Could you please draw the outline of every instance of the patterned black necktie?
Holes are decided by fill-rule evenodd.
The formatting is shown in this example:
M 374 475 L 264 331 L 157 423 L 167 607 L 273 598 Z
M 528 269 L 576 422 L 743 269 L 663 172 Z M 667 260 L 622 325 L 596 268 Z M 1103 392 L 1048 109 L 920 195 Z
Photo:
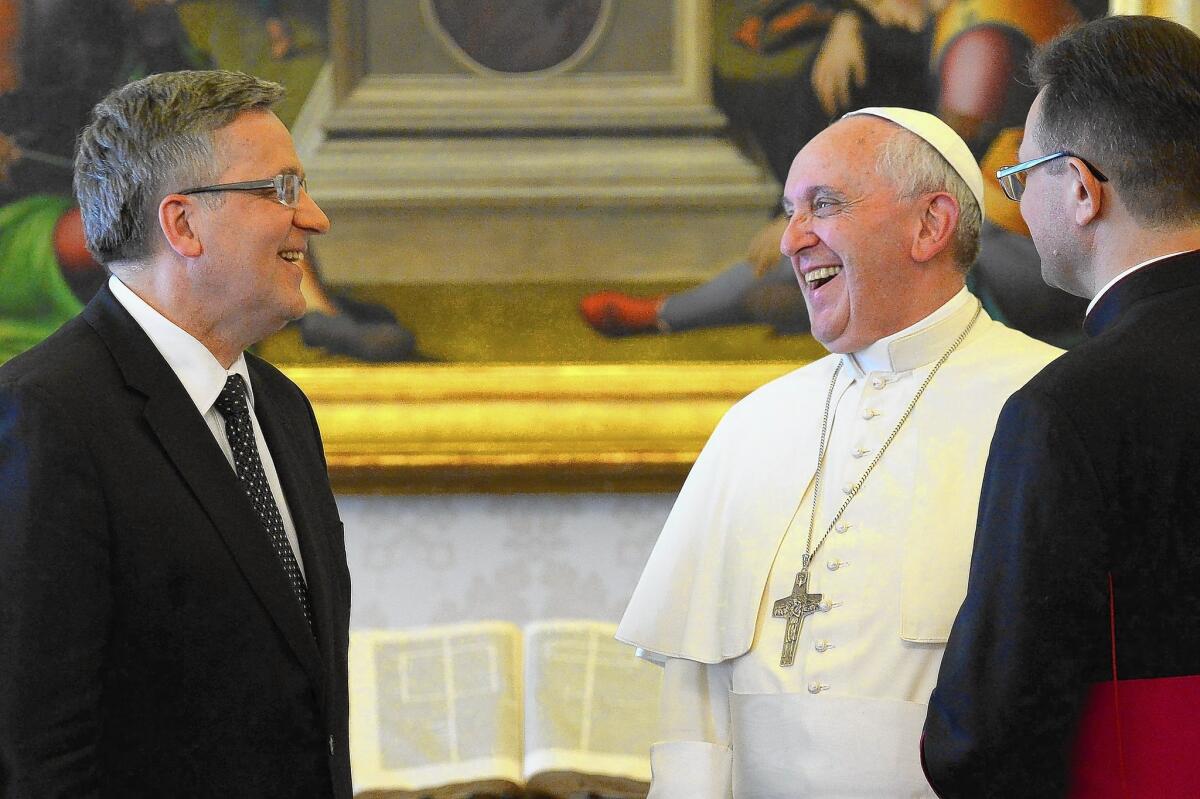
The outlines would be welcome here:
M 215 403 L 215 407 L 225 420 L 226 435 L 231 448 L 236 472 L 240 482 L 270 539 L 311 631 L 313 624 L 307 587 L 292 548 L 287 538 L 282 519 L 264 472 L 256 444 L 247 402 L 245 381 L 239 374 L 232 374 L 228 378 L 225 385 Z

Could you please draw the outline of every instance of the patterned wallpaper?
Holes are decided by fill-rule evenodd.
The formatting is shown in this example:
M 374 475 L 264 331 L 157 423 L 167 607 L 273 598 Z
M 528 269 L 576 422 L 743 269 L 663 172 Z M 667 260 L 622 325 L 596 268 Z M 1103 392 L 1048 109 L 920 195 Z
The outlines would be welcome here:
M 495 619 L 519 623 L 548 618 L 584 618 L 617 622 L 675 498 L 670 494 L 583 494 L 549 495 L 341 496 L 337 500 L 346 531 L 346 543 L 353 584 L 353 629 L 402 627 Z

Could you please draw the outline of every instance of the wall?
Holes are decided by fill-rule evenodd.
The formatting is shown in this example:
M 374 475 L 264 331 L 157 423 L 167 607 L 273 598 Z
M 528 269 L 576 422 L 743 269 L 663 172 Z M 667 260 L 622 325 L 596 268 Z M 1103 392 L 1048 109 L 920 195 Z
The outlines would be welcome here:
M 618 621 L 674 499 L 673 494 L 581 494 L 561 495 L 339 496 L 353 585 L 352 628 L 394 628 L 498 618 L 517 623 L 549 618 L 584 618 Z

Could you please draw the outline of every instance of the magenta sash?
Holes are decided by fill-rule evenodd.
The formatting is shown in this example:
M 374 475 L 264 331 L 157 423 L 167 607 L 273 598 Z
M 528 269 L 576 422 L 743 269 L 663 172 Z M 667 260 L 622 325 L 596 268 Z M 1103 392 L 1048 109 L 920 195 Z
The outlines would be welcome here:
M 1115 611 L 1110 575 L 1110 633 L 1112 637 L 1113 681 L 1093 684 L 1086 699 L 1071 762 L 1072 779 L 1068 799 L 1197 799 L 1200 795 L 1200 675 L 1141 679 L 1119 679 L 1116 672 Z

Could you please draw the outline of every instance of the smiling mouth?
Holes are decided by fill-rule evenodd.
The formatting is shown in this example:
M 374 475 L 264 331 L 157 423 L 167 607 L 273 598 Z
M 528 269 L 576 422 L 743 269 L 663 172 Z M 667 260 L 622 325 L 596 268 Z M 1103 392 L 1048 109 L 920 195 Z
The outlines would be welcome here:
M 278 253 L 279 257 L 293 263 L 303 260 L 305 253 L 303 250 L 286 250 Z
M 807 285 L 813 290 L 818 289 L 827 283 L 835 277 L 842 271 L 842 267 L 837 266 L 831 267 L 822 267 L 811 271 L 805 274 L 804 278 Z

